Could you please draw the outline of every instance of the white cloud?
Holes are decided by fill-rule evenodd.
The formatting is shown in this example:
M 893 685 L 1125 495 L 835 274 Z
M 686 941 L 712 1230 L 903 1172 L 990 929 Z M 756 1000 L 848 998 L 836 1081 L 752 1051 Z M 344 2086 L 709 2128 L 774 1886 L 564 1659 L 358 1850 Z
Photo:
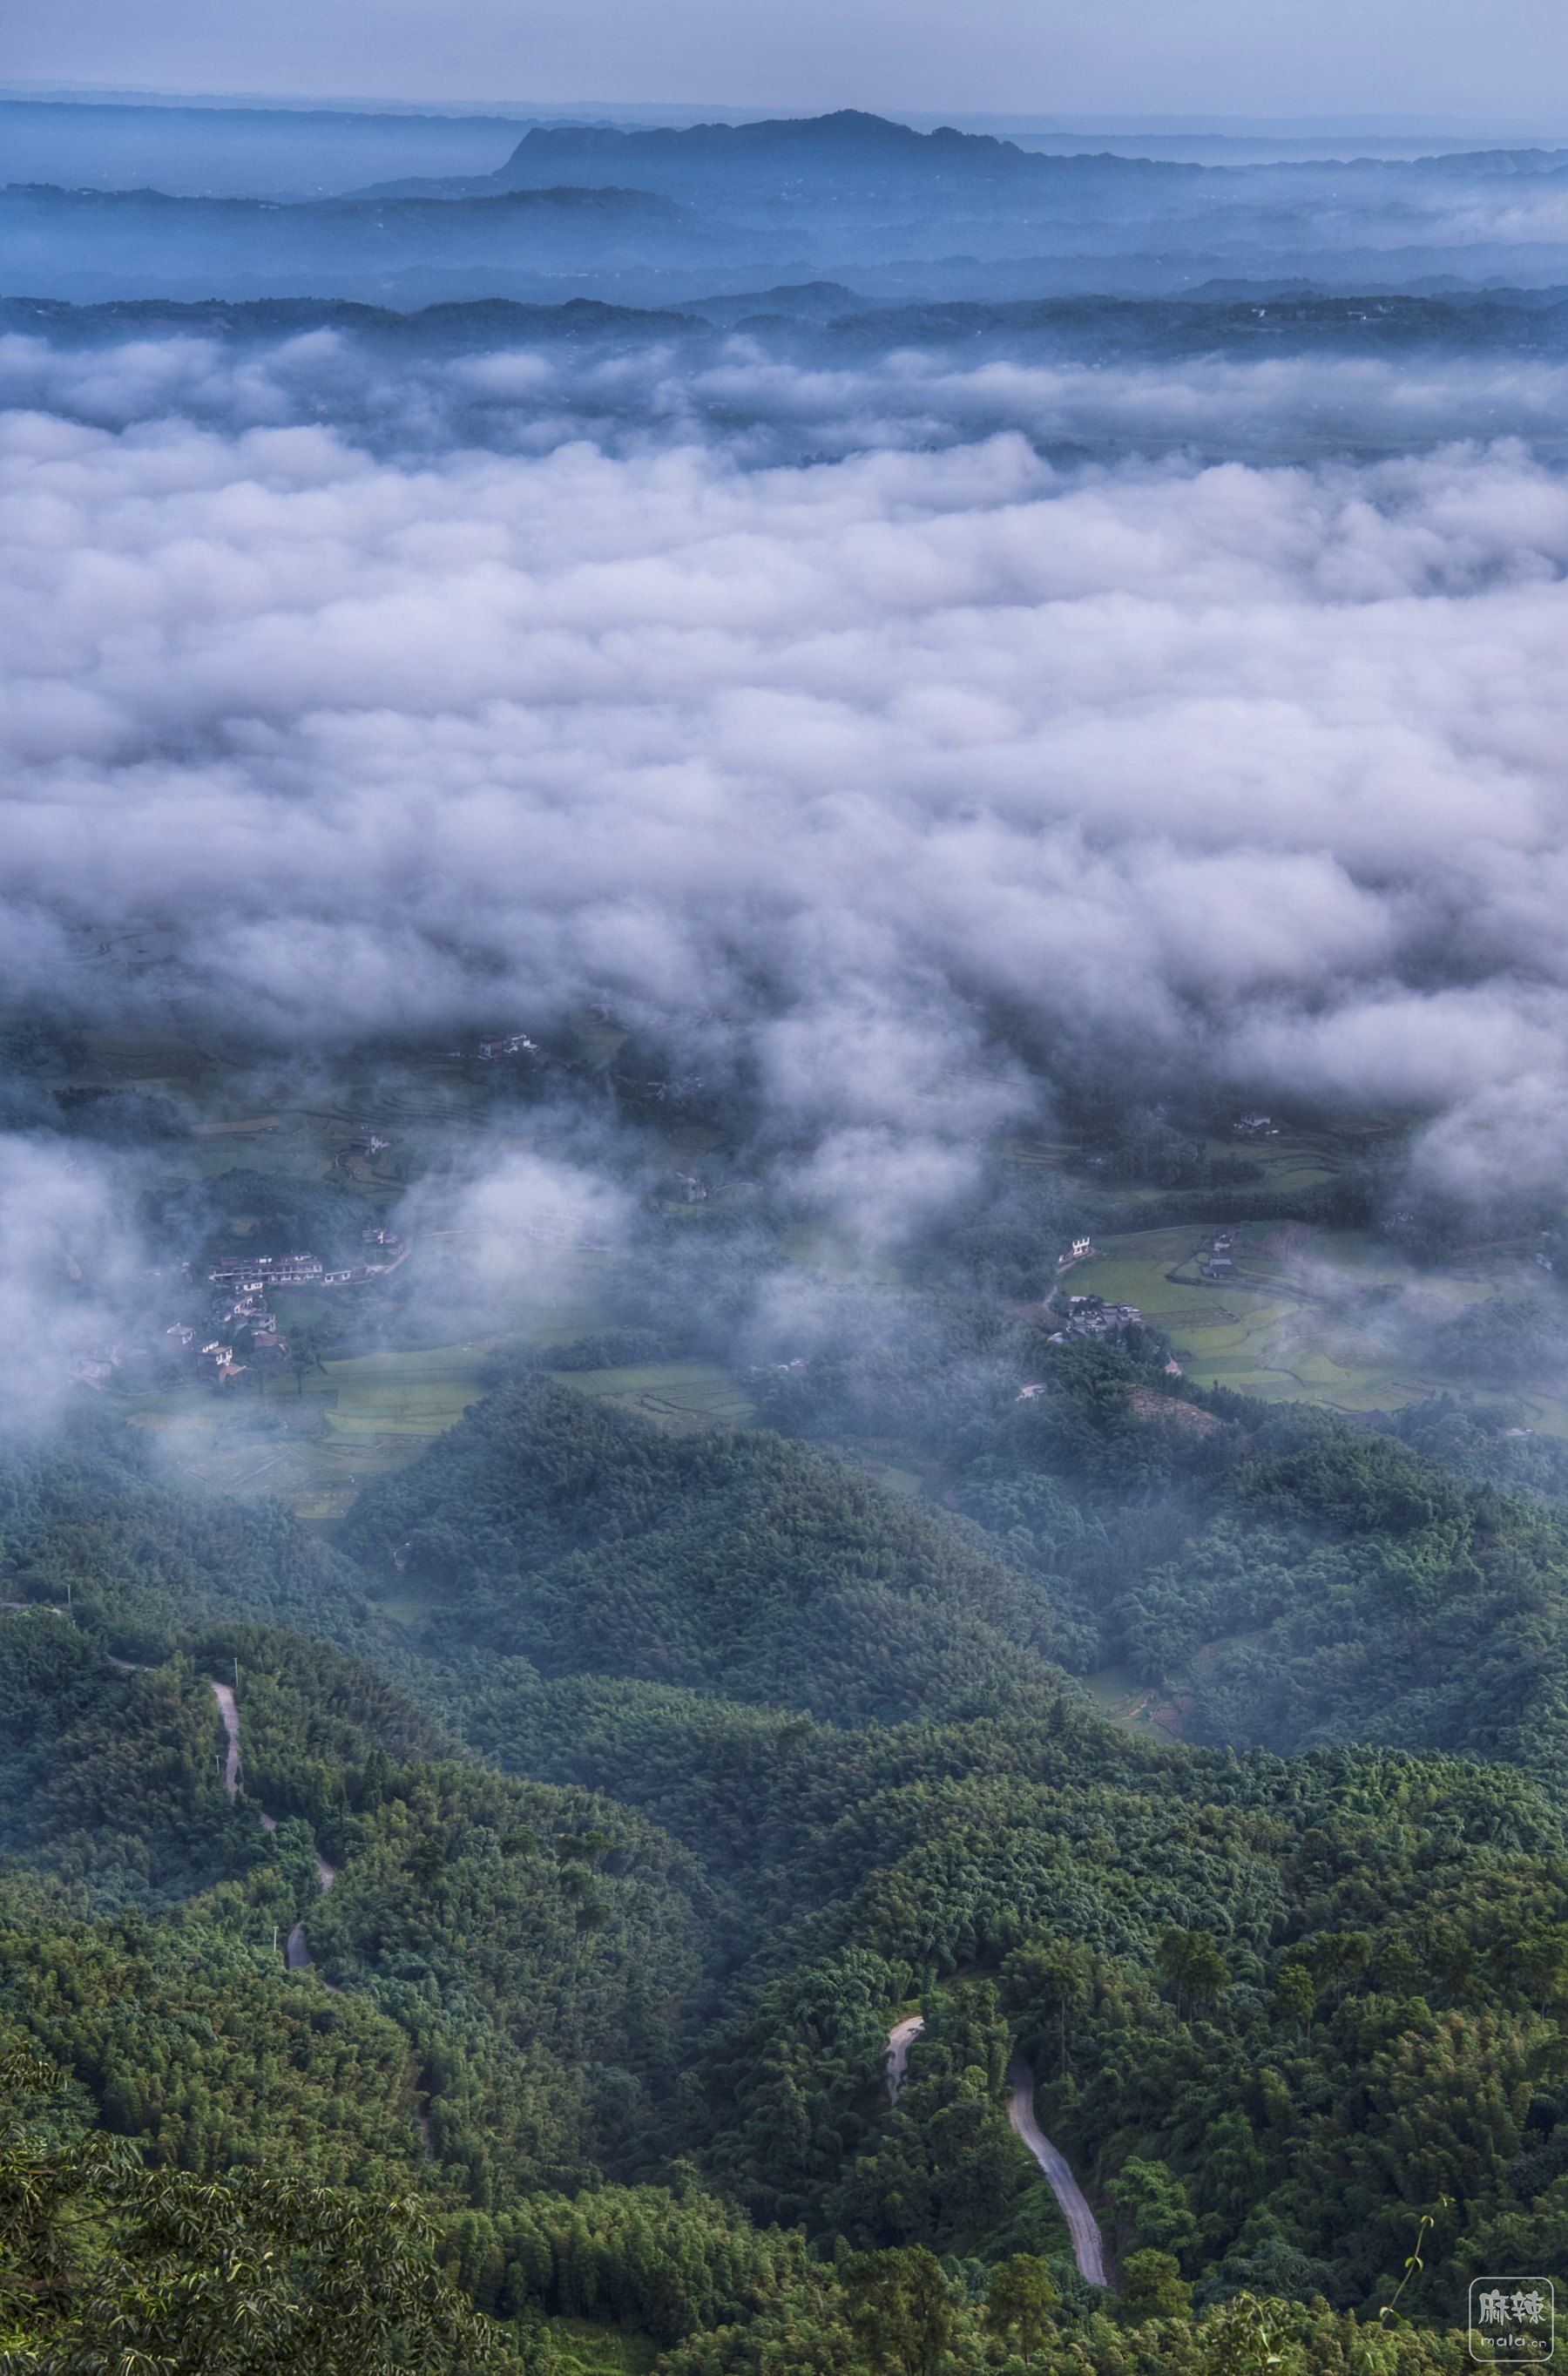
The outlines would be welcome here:
M 5 987 L 92 1000 L 96 976 L 65 962 L 73 932 L 136 917 L 175 935 L 181 971 L 215 1013 L 291 1046 L 612 999 L 633 1013 L 728 1018 L 815 1192 L 872 1215 L 868 1181 L 902 1179 L 914 1205 L 948 1192 L 979 1141 L 1032 1094 L 996 1030 L 1133 1079 L 1192 1068 L 1262 1093 L 1306 1087 L 1456 1116 L 1535 1101 L 1564 1071 L 1568 948 L 1562 933 L 1568 486 L 1522 444 L 1455 444 L 1380 462 L 1049 464 L 1018 429 L 969 435 L 983 403 L 1188 413 L 1276 427 L 1303 400 L 1303 370 L 1092 375 L 915 367 L 792 383 L 796 406 L 834 421 L 843 460 L 750 469 L 715 442 L 558 443 L 536 453 L 472 446 L 379 457 L 323 424 L 259 418 L 290 373 L 332 390 L 341 350 L 315 339 L 306 355 L 242 365 L 201 347 L 49 360 L 79 408 L 182 402 L 225 417 L 97 427 L 37 410 L 9 415 L 0 436 L 0 525 L 14 560 L 1 598 Z M 1422 386 L 1321 365 L 1315 385 L 1350 410 L 1407 421 Z M 911 386 L 946 429 L 931 451 L 873 442 Z M 1454 365 L 1432 421 L 1470 403 L 1481 379 Z
M 417 1240 L 421 1255 L 415 1277 L 415 1315 L 446 1328 L 469 1327 L 487 1334 L 535 1325 L 583 1287 L 582 1263 L 622 1251 L 628 1212 L 626 1196 L 600 1173 L 582 1165 L 516 1146 L 477 1146 L 463 1150 L 457 1173 L 434 1175 L 409 1194 L 398 1209 L 396 1226 Z
M 0 1341 L 6 1350 L 0 1371 L 0 1431 L 46 1421 L 56 1414 L 76 1376 L 93 1376 L 115 1351 L 125 1316 L 140 1291 L 142 1254 L 128 1222 L 129 1169 L 112 1166 L 94 1152 L 22 1135 L 0 1134 Z

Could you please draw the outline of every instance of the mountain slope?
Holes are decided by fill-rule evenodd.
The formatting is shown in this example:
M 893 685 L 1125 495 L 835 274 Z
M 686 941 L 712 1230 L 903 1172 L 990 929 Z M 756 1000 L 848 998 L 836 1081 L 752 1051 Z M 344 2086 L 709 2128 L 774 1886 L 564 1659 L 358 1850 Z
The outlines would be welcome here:
M 528 1379 L 492 1396 L 407 1470 L 361 1497 L 343 1539 L 369 1572 L 424 1589 L 433 1598 L 430 1635 L 531 1660 L 542 1672 L 620 1674 L 806 1708 L 845 1720 L 975 1710 L 1055 1694 L 1048 1602 L 937 1515 L 894 1503 L 837 1462 L 759 1432 L 673 1437 L 562 1386 Z

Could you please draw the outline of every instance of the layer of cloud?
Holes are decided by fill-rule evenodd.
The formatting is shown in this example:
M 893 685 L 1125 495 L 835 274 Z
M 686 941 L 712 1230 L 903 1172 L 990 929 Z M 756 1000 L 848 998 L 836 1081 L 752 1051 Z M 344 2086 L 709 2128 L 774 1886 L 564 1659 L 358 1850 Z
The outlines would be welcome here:
M 790 353 L 748 335 L 649 339 L 634 345 L 550 343 L 455 355 L 412 339 L 396 349 L 326 327 L 271 343 L 234 343 L 194 334 L 151 336 L 109 346 L 59 346 L 40 336 L 0 335 L 0 403 L 117 431 L 176 419 L 227 434 L 328 422 L 356 445 L 389 458 L 447 455 L 457 446 L 537 456 L 582 438 L 626 455 L 698 441 L 754 465 L 849 457 L 877 447 L 929 451 L 1014 430 L 1045 451 L 1109 457 L 1185 448 L 1201 457 L 1313 462 L 1340 453 L 1396 454 L 1468 439 L 1518 438 L 1553 457 L 1568 453 L 1568 365 L 1512 351 L 1449 354 L 1435 346 L 1393 358 L 1324 350 L 1253 358 L 1235 351 L 1118 362 L 992 351 L 975 361 L 956 348 L 909 346 L 876 358 Z M 997 325 L 984 338 L 988 348 L 1003 347 L 1009 333 Z
M 92 1015 L 180 1010 L 313 1052 L 364 1034 L 547 1018 L 600 999 L 700 1046 L 742 1045 L 806 1190 L 885 1230 L 890 1182 L 916 1207 L 962 1185 L 972 1150 L 1067 1063 L 1134 1085 L 1197 1075 L 1249 1096 L 1311 1092 L 1439 1116 L 1433 1154 L 1461 1176 L 1503 1111 L 1543 1170 L 1562 1158 L 1568 948 L 1563 939 L 1568 483 L 1517 440 L 1287 465 L 1167 458 L 1051 464 L 1018 427 L 983 434 L 926 373 L 921 401 L 948 421 L 948 442 L 882 442 L 863 387 L 794 391 L 836 421 L 831 460 L 762 467 L 684 422 L 678 436 L 374 453 L 331 426 L 179 418 L 166 385 L 125 428 L 20 410 L 0 431 L 0 526 L 12 557 L 0 618 L 9 664 L 0 735 L 6 793 L 0 956 L 5 991 Z M 1260 422 L 1303 400 L 1286 366 L 1246 396 Z M 1196 424 L 1219 367 L 1159 382 Z M 111 954 L 133 932 L 153 954 L 133 982 Z M 891 366 L 878 384 L 889 413 L 921 373 Z M 1133 401 L 1131 377 L 1107 376 L 1101 416 Z M 95 358 L 124 387 L 141 364 Z

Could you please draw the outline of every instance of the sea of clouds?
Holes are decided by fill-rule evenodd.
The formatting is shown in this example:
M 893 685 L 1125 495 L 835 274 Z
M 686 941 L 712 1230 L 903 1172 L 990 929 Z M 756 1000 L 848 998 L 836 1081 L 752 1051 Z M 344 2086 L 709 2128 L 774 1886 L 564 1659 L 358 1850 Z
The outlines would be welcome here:
M 1568 1154 L 1568 480 L 1524 415 L 1550 409 L 1556 374 L 1462 365 L 1404 387 L 1380 366 L 1317 371 L 1318 400 L 1360 414 L 1355 440 L 1313 435 L 1292 459 L 1214 458 L 1304 406 L 1307 365 L 1108 374 L 1070 396 L 1115 451 L 1054 454 L 1027 408 L 1071 375 L 1016 372 L 997 426 L 997 374 L 896 365 L 832 388 L 802 373 L 787 401 L 812 413 L 818 459 L 767 458 L 783 393 L 716 430 L 691 389 L 662 429 L 605 438 L 556 391 L 483 440 L 365 436 L 328 403 L 340 350 L 315 383 L 323 419 L 266 417 L 282 366 L 176 339 L 85 356 L 5 352 L 14 405 L 0 422 L 1 647 L 0 992 L 96 1021 L 156 1016 L 160 994 L 228 1032 L 320 1056 L 363 1036 L 542 1021 L 602 1002 L 713 1065 L 742 1064 L 810 1191 L 887 1235 L 965 1182 L 988 1135 L 1033 1113 L 1065 1068 L 1146 1089 L 1194 1080 L 1250 1099 L 1302 1095 L 1426 1118 L 1420 1163 L 1475 1193 L 1554 1175 Z M 170 961 L 139 988 L 83 960 L 102 936 L 159 934 Z M 451 368 L 515 395 L 539 359 L 502 355 Z
M 222 432 L 327 423 L 352 445 L 388 459 L 438 458 L 469 448 L 540 456 L 578 438 L 623 455 L 700 443 L 748 466 L 851 457 L 871 449 L 939 450 L 1012 429 L 1059 460 L 1185 450 L 1195 456 L 1269 461 L 1393 455 L 1465 440 L 1524 439 L 1535 452 L 1568 459 L 1568 365 L 1516 351 L 1450 353 L 1436 345 L 1401 352 L 1212 353 L 1124 362 L 998 353 L 966 359 L 961 346 L 901 348 L 868 358 L 832 354 L 802 330 L 796 355 L 753 336 L 694 333 L 617 344 L 604 338 L 462 353 L 444 351 L 434 335 L 389 344 L 326 327 L 274 341 L 233 340 L 187 331 L 84 347 L 18 333 L 0 336 L 0 404 L 116 431 L 173 421 Z

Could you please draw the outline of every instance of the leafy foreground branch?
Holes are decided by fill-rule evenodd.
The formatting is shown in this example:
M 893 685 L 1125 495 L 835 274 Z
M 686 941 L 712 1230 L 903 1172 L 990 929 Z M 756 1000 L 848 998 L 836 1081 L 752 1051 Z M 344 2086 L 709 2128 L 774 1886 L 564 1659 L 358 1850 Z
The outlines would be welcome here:
M 212 2182 L 183 2171 L 148 2168 L 130 2143 L 94 2132 L 70 2137 L 65 2076 L 39 2057 L 15 2052 L 0 2065 L 0 2368 L 6 2376 L 270 2376 L 281 2370 L 316 2376 L 513 2376 L 520 2364 L 496 2330 L 452 2288 L 434 2263 L 434 2232 L 418 2205 L 250 2172 Z

